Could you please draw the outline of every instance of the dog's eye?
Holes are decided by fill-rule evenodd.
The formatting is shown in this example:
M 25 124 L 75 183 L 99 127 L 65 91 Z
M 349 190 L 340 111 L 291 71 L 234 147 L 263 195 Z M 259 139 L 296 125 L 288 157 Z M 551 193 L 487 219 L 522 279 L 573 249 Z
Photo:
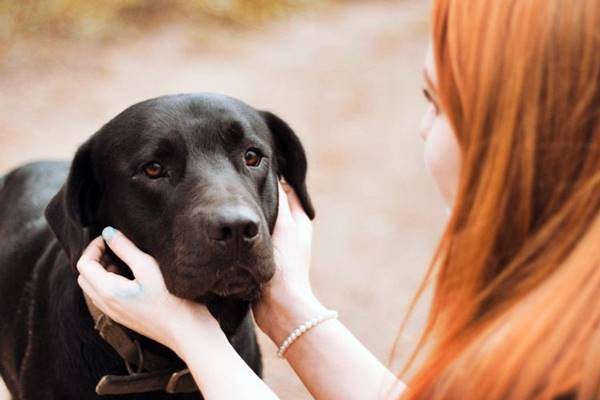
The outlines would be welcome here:
M 252 167 L 256 167 L 260 164 L 261 160 L 261 156 L 260 155 L 256 149 L 250 149 L 245 152 L 244 156 L 245 164 L 248 166 Z
M 164 174 L 164 170 L 161 164 L 157 162 L 151 162 L 145 165 L 144 164 L 143 170 L 146 175 L 151 178 L 154 179 L 162 177 Z

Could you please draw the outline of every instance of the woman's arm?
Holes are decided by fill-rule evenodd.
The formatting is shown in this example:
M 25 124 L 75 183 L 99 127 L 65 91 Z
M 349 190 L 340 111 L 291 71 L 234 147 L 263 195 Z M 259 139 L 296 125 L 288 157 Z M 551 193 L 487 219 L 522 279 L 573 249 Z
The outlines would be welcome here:
M 107 271 L 100 262 L 106 249 L 101 237 L 93 241 L 83 254 L 78 264 L 80 275 L 78 282 L 98 307 L 116 321 L 173 349 L 188 365 L 206 399 L 237 398 L 268 399 L 277 397 L 247 366 L 230 345 L 215 320 L 204 306 L 174 296 L 168 292 L 156 261 L 150 256 L 142 252 L 121 233 L 107 227 L 103 233 L 104 239 L 119 258 L 129 265 L 135 277 L 133 281 Z M 338 321 L 329 320 L 308 331 L 289 347 L 285 356 L 315 399 L 373 399 L 398 397 L 405 386 L 387 369 Z M 289 203 L 285 191 L 280 189 L 279 215 L 273 237 L 277 267 L 276 275 L 263 291 L 260 299 L 253 308 L 257 324 L 278 345 L 300 324 L 320 315 L 326 310 L 313 295 L 309 280 L 309 265 L 312 228 L 296 196 L 289 187 L 283 186 L 289 195 Z M 231 385 L 231 376 L 235 376 L 237 385 Z
M 179 330 L 174 336 L 174 341 L 171 346 L 186 363 L 192 374 L 205 399 L 274 399 L 278 398 L 271 390 L 254 372 L 243 360 L 230 344 L 214 319 L 209 315 L 213 319 L 215 326 L 208 330 L 205 323 L 197 323 L 198 319 L 192 318 L 190 326 Z M 204 332 L 200 341 L 197 332 Z M 205 336 L 210 334 L 215 336 L 209 339 Z
M 284 356 L 315 399 L 398 399 L 405 386 L 360 343 L 340 321 L 329 320 L 304 333 L 289 347 Z M 301 324 L 316 316 L 323 315 L 326 309 L 315 299 L 303 297 L 288 296 L 289 305 L 282 305 L 276 322 L 265 330 L 278 346 L 287 336 L 287 335 Z
M 167 290 L 158 266 L 153 258 L 137 249 L 126 237 L 113 229 L 107 228 L 103 233 L 106 241 L 115 254 L 131 267 L 136 279 L 130 280 L 105 270 L 100 261 L 106 249 L 102 238 L 98 238 L 91 243 L 83 254 L 77 266 L 80 273 L 78 283 L 97 306 L 114 320 L 146 336 L 171 348 L 185 361 L 205 399 L 278 399 L 262 380 L 258 378 L 232 347 L 216 321 L 205 306 L 173 296 Z
M 313 396 L 317 399 L 371 399 L 398 398 L 405 386 L 358 341 L 340 321 L 328 320 L 304 333 L 287 349 L 284 356 Z M 311 224 L 293 190 L 285 184 L 280 192 L 280 203 L 278 220 L 273 236 L 277 267 L 276 275 L 263 291 L 260 301 L 254 305 L 254 314 L 259 327 L 279 346 L 293 330 L 310 319 L 323 315 L 328 310 L 317 300 L 312 291 L 309 278 L 310 253 L 312 232 Z

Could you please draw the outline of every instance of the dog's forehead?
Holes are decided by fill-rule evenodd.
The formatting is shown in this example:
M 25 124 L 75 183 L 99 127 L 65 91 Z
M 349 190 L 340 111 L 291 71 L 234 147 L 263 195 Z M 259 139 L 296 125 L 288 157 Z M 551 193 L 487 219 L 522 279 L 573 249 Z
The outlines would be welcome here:
M 165 96 L 145 101 L 134 105 L 124 111 L 107 124 L 103 129 L 107 136 L 113 136 L 107 141 L 112 142 L 111 146 L 126 142 L 143 142 L 148 140 L 180 137 L 187 141 L 195 141 L 212 140 L 216 137 L 226 141 L 239 139 L 240 136 L 253 136 L 267 144 L 272 144 L 272 139 L 268 126 L 258 111 L 240 100 L 226 96 L 215 94 L 201 93 Z

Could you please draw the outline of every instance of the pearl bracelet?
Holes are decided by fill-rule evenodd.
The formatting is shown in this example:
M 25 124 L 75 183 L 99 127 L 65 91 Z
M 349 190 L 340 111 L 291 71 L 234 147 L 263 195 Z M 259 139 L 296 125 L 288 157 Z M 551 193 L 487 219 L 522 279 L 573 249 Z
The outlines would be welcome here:
M 283 358 L 284 353 L 289 347 L 292 344 L 303 334 L 321 323 L 328 320 L 338 318 L 338 312 L 331 310 L 325 314 L 307 321 L 296 328 L 290 334 L 283 342 L 279 347 L 277 353 L 278 357 Z

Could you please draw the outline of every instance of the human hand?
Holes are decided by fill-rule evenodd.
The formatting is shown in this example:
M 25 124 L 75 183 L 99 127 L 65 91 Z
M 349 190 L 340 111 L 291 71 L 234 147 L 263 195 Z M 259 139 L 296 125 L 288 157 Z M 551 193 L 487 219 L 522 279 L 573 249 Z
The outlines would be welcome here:
M 325 309 L 314 296 L 310 282 L 310 266 L 312 235 L 312 224 L 305 212 L 294 190 L 287 183 L 281 183 L 279 189 L 279 204 L 277 221 L 272 236 L 276 269 L 274 276 L 264 287 L 259 298 L 253 305 L 254 316 L 259 327 L 277 343 L 298 324 L 314 317 Z
M 312 293 L 309 277 L 310 273 L 310 264 L 312 241 L 312 224 L 305 212 L 298 197 L 292 187 L 285 183 L 281 183 L 279 189 L 279 197 L 278 216 L 272 236 L 276 269 L 276 273 L 267 286 L 269 291 L 281 290 L 286 292 L 291 290 L 297 293 Z
M 115 321 L 178 352 L 180 341 L 185 340 L 185 335 L 193 331 L 195 335 L 222 334 L 217 322 L 204 305 L 176 297 L 168 291 L 158 265 L 154 258 L 138 249 L 134 244 L 121 233 L 109 227 L 103 231 L 104 240 L 100 237 L 91 242 L 76 265 L 79 272 L 78 283 L 94 304 Z M 107 269 L 101 264 L 106 248 L 105 241 L 117 256 L 130 267 L 134 275 L 134 281 L 108 271 L 115 267 L 107 264 Z

